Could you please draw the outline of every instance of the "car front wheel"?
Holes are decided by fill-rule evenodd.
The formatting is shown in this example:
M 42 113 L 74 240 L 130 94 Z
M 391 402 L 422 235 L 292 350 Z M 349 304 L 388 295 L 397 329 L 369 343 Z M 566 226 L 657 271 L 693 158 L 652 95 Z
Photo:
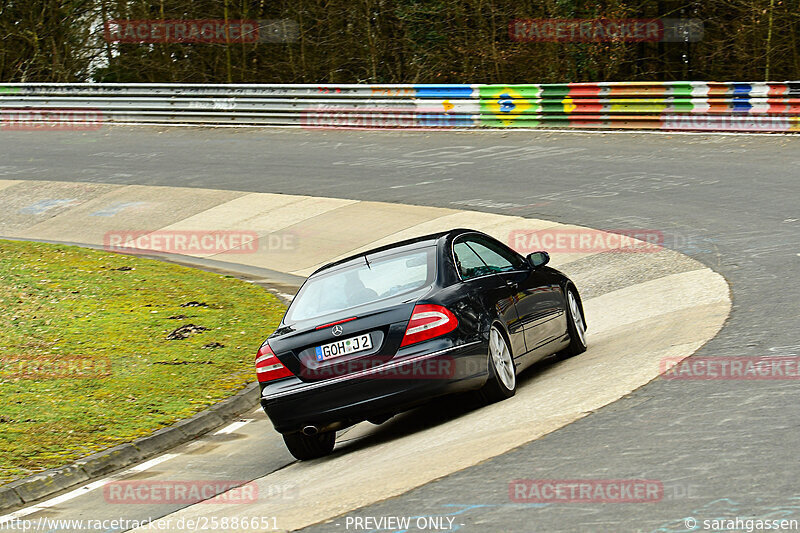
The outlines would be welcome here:
M 574 289 L 570 287 L 567 290 L 566 298 L 567 304 L 567 314 L 568 330 L 570 341 L 569 345 L 559 354 L 561 359 L 565 359 L 585 352 L 587 348 L 586 335 L 586 327 L 582 311 Z
M 489 404 L 509 398 L 515 394 L 516 388 L 516 373 L 511 350 L 505 337 L 496 325 L 491 327 L 489 339 L 489 379 L 481 391 L 483 397 Z

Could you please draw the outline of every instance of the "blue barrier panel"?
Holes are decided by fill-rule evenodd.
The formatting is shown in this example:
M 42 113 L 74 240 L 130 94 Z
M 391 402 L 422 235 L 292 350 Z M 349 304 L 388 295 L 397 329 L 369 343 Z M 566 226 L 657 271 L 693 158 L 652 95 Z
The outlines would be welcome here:
M 414 86 L 417 98 L 471 98 L 473 93 L 473 89 L 471 85 L 458 85 L 436 84 L 422 84 Z

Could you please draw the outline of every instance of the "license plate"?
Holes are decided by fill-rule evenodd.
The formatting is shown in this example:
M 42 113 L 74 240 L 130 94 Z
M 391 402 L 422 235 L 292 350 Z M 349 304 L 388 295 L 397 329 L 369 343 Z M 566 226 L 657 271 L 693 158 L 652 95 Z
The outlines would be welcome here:
M 341 340 L 317 347 L 316 348 L 316 357 L 318 362 L 333 358 L 342 356 L 367 350 L 372 348 L 371 338 L 369 334 L 365 334 Z

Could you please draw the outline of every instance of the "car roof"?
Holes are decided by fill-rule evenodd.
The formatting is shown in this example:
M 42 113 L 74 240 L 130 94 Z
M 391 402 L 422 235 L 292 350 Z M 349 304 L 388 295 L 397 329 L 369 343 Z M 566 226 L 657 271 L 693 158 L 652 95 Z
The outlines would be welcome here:
M 419 247 L 437 244 L 441 239 L 452 238 L 463 233 L 482 233 L 475 230 L 462 228 L 458 228 L 417 237 L 400 241 L 358 253 L 325 265 L 314 271 L 309 277 L 311 277 L 319 273 L 337 266 L 353 261 L 357 259 L 398 248 L 419 244 Z

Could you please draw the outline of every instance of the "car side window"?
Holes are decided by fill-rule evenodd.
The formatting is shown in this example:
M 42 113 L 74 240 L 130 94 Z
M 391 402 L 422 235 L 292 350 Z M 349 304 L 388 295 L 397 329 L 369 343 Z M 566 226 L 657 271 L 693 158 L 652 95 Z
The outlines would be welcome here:
M 489 268 L 493 272 L 500 272 L 516 270 L 524 267 L 524 260 L 514 252 L 503 247 L 497 243 L 479 236 L 476 236 L 465 239 L 470 248 L 475 252 Z
M 457 268 L 462 280 L 466 280 L 485 275 L 490 274 L 491 270 L 470 246 L 464 240 L 455 243 L 453 247 Z

